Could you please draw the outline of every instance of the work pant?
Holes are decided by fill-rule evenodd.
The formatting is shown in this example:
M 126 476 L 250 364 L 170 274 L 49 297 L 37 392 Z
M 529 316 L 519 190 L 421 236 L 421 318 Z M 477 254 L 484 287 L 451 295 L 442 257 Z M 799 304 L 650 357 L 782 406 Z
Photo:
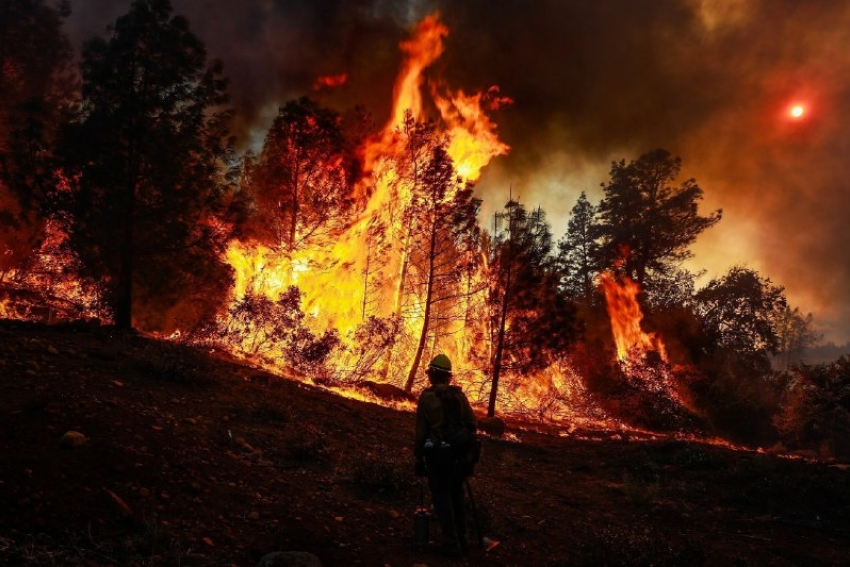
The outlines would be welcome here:
M 441 463 L 429 463 L 428 472 L 428 481 L 434 508 L 442 533 L 444 546 L 449 547 L 459 546 L 464 550 L 467 545 L 465 513 L 463 486 L 463 479 L 451 464 Z

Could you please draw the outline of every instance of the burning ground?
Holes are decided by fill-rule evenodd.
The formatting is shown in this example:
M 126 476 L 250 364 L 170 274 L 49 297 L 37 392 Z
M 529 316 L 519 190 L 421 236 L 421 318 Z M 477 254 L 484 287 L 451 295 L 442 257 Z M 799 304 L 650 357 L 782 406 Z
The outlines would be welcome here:
M 0 323 L 0 411 L 3 432 L 0 442 L 0 561 L 9 565 L 253 565 L 267 552 L 299 549 L 316 554 L 325 565 L 680 565 L 685 564 L 838 565 L 850 554 L 850 481 L 846 467 L 625 430 L 576 429 L 568 433 L 510 421 L 505 439 L 484 438 L 484 455 L 472 483 L 483 531 L 502 543 L 488 553 L 474 548 L 464 560 L 450 563 L 429 552 L 418 554 L 411 549 L 412 515 L 420 494 L 411 468 L 412 413 L 346 398 L 240 364 L 222 355 L 106 328 L 7 322 Z M 62 446 L 63 435 L 73 429 L 87 438 L 80 447 Z

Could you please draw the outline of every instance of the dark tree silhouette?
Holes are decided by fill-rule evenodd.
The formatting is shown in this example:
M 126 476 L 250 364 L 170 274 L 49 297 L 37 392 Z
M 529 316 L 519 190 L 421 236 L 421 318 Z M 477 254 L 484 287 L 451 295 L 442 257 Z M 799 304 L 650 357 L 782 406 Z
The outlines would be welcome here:
M 558 264 L 561 275 L 561 285 L 570 296 L 590 302 L 593 296 L 595 287 L 595 279 L 600 271 L 599 261 L 600 251 L 600 246 L 597 240 L 596 215 L 596 208 L 588 201 L 586 194 L 582 192 L 571 212 L 567 231 L 563 238 L 558 242 Z
M 64 19 L 68 14 L 68 2 L 62 2 L 58 8 L 48 7 L 44 0 L 3 0 L 0 4 L 0 242 L 4 243 L 0 258 L 0 282 L 13 270 L 25 271 L 44 237 L 45 223 L 52 211 L 52 200 L 55 137 L 58 125 L 63 121 L 70 91 L 71 48 L 61 28 Z
M 93 39 L 85 45 L 82 61 L 83 94 L 81 115 L 66 136 L 67 177 L 76 181 L 68 208 L 72 247 L 78 252 L 89 274 L 102 282 L 118 328 L 130 328 L 134 320 L 134 297 L 147 308 L 142 312 L 162 314 L 193 294 L 198 301 L 214 301 L 228 286 L 228 271 L 219 259 L 224 223 L 220 221 L 232 189 L 233 159 L 232 141 L 228 135 L 229 112 L 222 109 L 228 98 L 220 62 L 208 63 L 203 43 L 191 32 L 185 17 L 171 17 L 171 3 L 166 0 L 136 0 L 127 13 L 115 22 L 110 39 Z M 152 319 L 147 326 L 162 324 L 162 320 Z
M 698 214 L 698 204 L 704 194 L 694 179 L 687 179 L 676 186 L 672 185 L 681 171 L 681 160 L 662 148 L 643 155 L 628 164 L 624 160 L 612 164 L 609 183 L 602 183 L 605 195 L 598 208 L 598 235 L 601 240 L 600 259 L 602 264 L 608 267 L 620 265 L 623 272 L 633 280 L 646 287 L 651 287 L 653 279 L 668 272 L 692 255 L 689 248 L 701 232 L 716 224 L 721 219 L 721 210 L 716 210 L 706 217 Z
M 741 267 L 733 267 L 722 277 L 711 281 L 695 295 L 697 310 L 701 317 L 706 331 L 713 339 L 714 344 L 720 347 L 731 349 L 737 352 L 758 354 L 765 357 L 771 353 L 775 353 L 780 346 L 774 322 L 781 313 L 785 311 L 787 305 L 783 287 L 774 285 L 769 278 L 764 278 L 753 270 Z

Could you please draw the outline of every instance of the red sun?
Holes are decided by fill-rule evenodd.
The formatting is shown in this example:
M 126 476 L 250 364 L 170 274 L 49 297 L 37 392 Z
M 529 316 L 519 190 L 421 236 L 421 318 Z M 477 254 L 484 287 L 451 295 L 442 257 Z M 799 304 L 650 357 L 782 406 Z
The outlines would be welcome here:
M 803 118 L 806 113 L 806 107 L 801 104 L 795 104 L 790 107 L 788 112 L 789 116 L 793 119 L 799 119 Z

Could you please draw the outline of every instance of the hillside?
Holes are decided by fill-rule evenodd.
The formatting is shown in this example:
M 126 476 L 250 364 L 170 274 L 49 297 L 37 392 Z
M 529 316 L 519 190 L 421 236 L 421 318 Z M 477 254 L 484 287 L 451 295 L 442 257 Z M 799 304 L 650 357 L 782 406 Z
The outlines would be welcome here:
M 245 366 L 219 355 L 99 327 L 55 327 L 4 321 L 0 329 L 0 565 L 254 565 L 269 551 L 311 551 L 327 566 L 494 565 L 838 565 L 850 555 L 850 477 L 846 465 L 814 463 L 695 442 L 611 432 L 577 431 L 565 438 L 509 424 L 510 440 L 484 439 L 484 456 L 472 484 L 482 530 L 501 544 L 488 552 L 475 548 L 462 561 L 446 561 L 431 551 L 417 552 L 411 547 L 412 515 L 422 487 L 412 473 L 412 414 L 345 398 Z M 86 442 L 77 445 L 68 430 L 82 433 Z

